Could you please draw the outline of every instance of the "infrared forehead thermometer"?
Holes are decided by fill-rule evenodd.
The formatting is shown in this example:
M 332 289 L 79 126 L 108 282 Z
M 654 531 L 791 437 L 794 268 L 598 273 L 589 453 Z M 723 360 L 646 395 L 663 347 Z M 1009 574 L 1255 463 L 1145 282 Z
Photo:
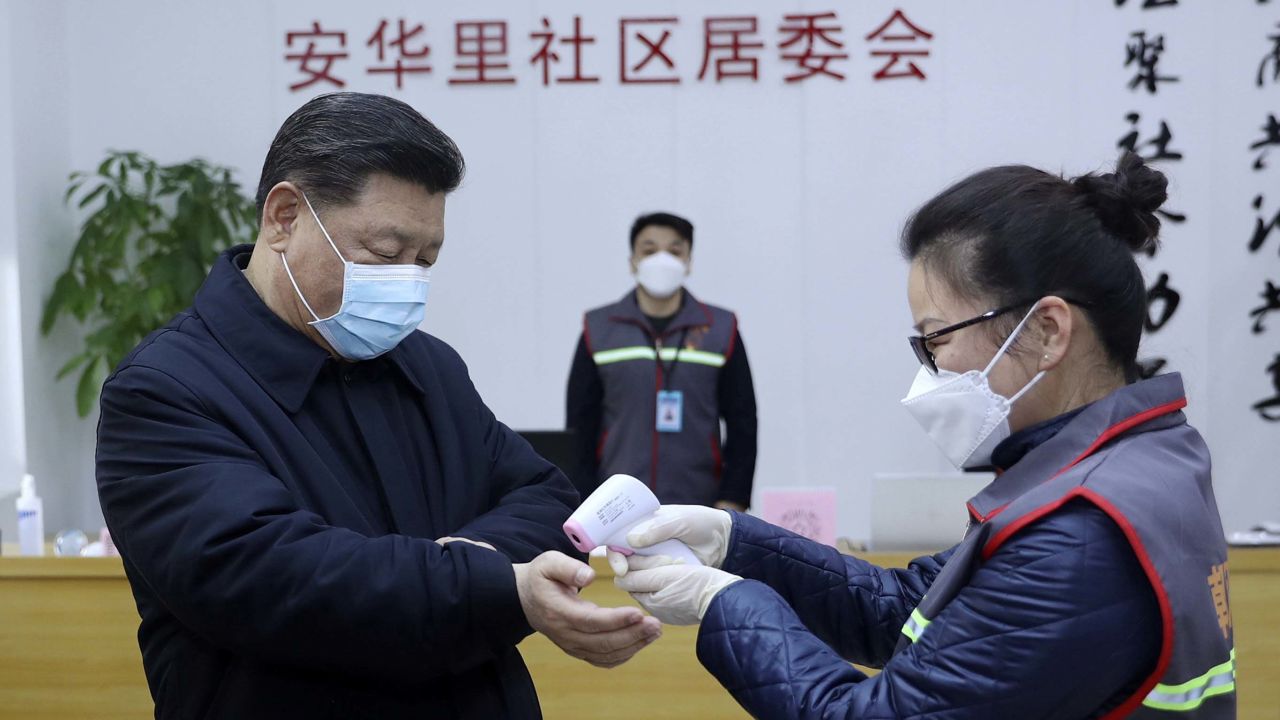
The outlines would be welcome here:
M 673 539 L 640 549 L 631 548 L 626 540 L 627 534 L 637 525 L 652 518 L 661 505 L 650 489 L 642 482 L 631 476 L 619 474 L 611 477 L 599 486 L 570 517 L 563 527 L 566 534 L 578 550 L 588 552 L 602 545 L 624 555 L 664 555 L 679 559 L 692 566 L 698 566 L 702 564 L 683 542 Z

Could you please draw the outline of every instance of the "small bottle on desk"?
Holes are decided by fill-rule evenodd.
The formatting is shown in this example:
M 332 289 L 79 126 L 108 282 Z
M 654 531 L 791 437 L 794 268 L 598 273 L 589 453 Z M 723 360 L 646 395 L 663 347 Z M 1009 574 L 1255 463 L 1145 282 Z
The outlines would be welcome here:
M 35 494 L 35 479 L 28 473 L 22 477 L 20 494 L 16 502 L 18 521 L 18 531 L 21 556 L 44 556 L 44 536 L 42 499 Z

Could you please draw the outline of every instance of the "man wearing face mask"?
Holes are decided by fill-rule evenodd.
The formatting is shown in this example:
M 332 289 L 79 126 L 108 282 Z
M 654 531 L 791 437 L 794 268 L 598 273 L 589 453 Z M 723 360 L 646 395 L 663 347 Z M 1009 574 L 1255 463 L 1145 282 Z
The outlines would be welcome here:
M 494 417 L 476 392 L 461 358 L 443 342 L 421 331 L 432 270 L 444 245 L 444 200 L 463 178 L 463 157 L 451 139 L 405 103 L 375 95 L 341 93 L 314 98 L 286 120 L 267 153 L 257 194 L 260 227 L 256 243 L 233 248 L 219 257 L 191 307 L 135 349 L 103 386 L 96 475 L 103 512 L 118 547 L 142 618 L 139 643 L 158 718 L 539 718 L 538 698 L 515 644 L 536 629 L 574 656 L 607 668 L 623 662 L 658 636 L 658 623 L 635 608 L 600 609 L 576 595 L 594 577 L 559 529 L 579 500 L 567 478 Z
M 683 217 L 661 212 L 639 216 L 630 231 L 630 267 L 638 285 L 618 302 L 587 312 L 570 374 L 567 395 L 567 425 L 574 431 L 577 450 L 576 484 L 584 496 L 611 474 L 627 473 L 647 483 L 663 503 L 697 504 L 744 511 L 750 503 L 756 455 L 757 422 L 753 380 L 734 313 L 699 301 L 683 287 L 691 266 L 694 226 Z

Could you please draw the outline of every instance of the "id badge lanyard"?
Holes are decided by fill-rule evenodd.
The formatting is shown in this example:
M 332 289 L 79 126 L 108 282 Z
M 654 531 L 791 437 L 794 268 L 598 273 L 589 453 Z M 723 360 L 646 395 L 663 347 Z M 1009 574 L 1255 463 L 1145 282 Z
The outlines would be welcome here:
M 682 333 L 679 343 L 676 347 L 670 366 L 664 366 L 658 339 L 654 336 L 655 359 L 662 373 L 662 386 L 658 391 L 656 401 L 656 431 L 664 433 L 678 433 L 682 431 L 683 423 L 683 392 L 676 390 L 670 390 L 670 381 L 678 364 L 680 352 L 687 338 L 688 328 Z

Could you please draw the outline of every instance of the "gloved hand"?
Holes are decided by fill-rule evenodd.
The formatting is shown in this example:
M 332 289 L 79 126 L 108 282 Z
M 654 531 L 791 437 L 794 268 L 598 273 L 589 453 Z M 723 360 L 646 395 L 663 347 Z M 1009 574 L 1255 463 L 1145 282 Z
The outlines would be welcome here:
M 640 549 L 667 540 L 674 539 L 682 541 L 704 565 L 719 568 L 725 560 L 732 524 L 732 516 L 729 512 L 698 505 L 664 505 L 657 510 L 654 518 L 638 525 L 626 537 L 632 548 Z M 613 551 L 608 551 L 609 562 L 617 576 L 625 575 L 628 569 L 625 557 Z
M 629 565 L 629 572 L 617 576 L 614 581 L 616 586 L 627 592 L 649 612 L 664 623 L 674 625 L 692 625 L 700 622 L 713 598 L 721 591 L 742 578 L 710 566 L 694 567 L 666 556 L 647 556 L 633 555 L 623 560 Z

